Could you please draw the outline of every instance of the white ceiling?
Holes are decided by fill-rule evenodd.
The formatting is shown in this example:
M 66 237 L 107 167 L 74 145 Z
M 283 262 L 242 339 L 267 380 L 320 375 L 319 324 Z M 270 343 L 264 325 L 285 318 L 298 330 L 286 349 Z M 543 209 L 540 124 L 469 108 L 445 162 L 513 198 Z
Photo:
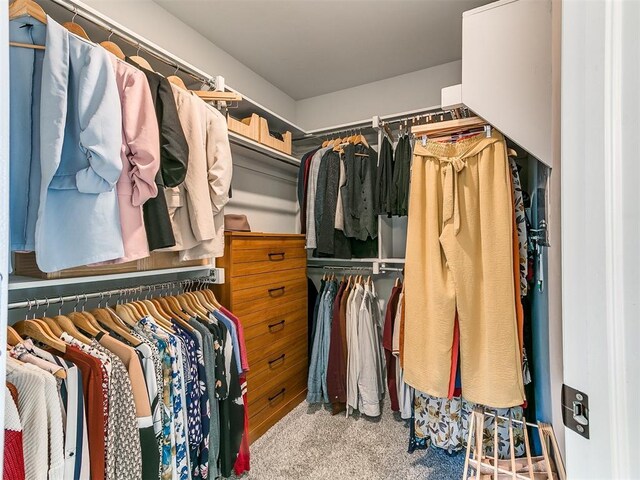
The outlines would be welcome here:
M 491 2 L 488 0 L 154 0 L 154 1 L 293 98 L 297 100 L 356 86 L 460 59 L 462 12 Z

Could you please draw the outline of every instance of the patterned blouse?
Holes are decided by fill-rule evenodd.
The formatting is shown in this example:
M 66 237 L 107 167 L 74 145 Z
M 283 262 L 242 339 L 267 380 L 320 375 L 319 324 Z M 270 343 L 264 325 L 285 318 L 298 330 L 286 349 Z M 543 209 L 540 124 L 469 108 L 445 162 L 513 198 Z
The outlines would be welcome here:
M 153 334 L 158 340 L 164 340 L 166 343 L 164 347 L 163 374 L 167 364 L 170 368 L 170 378 L 165 380 L 165 386 L 169 385 L 171 392 L 171 409 L 173 417 L 171 427 L 175 441 L 175 452 L 171 459 L 175 461 L 176 475 L 180 480 L 189 480 L 190 474 L 188 452 L 186 423 L 184 379 L 181 364 L 181 353 L 177 338 L 163 330 L 154 320 L 148 317 L 143 317 L 139 323 L 143 329 Z M 165 463 L 165 456 L 163 451 L 163 466 Z
M 186 330 L 176 322 L 172 321 L 173 328 L 176 335 L 180 339 L 183 346 L 183 359 L 186 359 L 185 368 L 186 392 L 188 427 L 188 435 L 190 455 L 190 461 L 192 472 L 198 469 L 198 478 L 200 469 L 198 468 L 200 448 L 203 440 L 203 434 L 201 414 L 201 398 L 202 394 L 200 384 L 198 366 L 197 350 L 198 346 L 195 338 Z
M 109 429 L 109 440 L 111 444 L 107 446 L 107 479 L 128 480 L 136 480 L 142 478 L 142 462 L 141 447 L 134 400 L 130 381 L 126 367 L 118 357 L 100 345 L 96 340 L 92 340 L 92 347 L 110 358 L 112 367 L 112 372 L 109 393 L 109 410 L 111 414 Z
M 172 419 L 173 415 L 173 395 L 171 385 L 171 360 L 167 350 L 167 342 L 154 333 L 146 323 L 140 322 L 138 326 L 134 327 L 134 331 L 139 335 L 154 343 L 159 355 L 161 361 L 162 375 L 161 389 L 162 401 L 161 411 L 162 419 L 161 450 L 161 480 L 172 480 L 174 471 L 175 435 Z

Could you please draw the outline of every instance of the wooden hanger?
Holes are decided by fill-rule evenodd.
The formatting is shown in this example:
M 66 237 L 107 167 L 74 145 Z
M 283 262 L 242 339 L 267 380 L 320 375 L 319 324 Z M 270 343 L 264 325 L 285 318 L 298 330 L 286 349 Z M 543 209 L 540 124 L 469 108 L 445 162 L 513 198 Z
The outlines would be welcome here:
M 159 313 L 162 314 L 158 317 L 166 321 L 170 321 L 170 319 L 174 316 L 168 303 L 164 297 L 160 297 L 158 298 L 154 298 L 150 300 L 154 305 Z
M 185 90 L 188 90 L 184 82 L 181 78 L 176 75 L 172 75 L 167 77 L 167 80 L 174 85 Z
M 21 17 L 28 16 L 37 20 L 44 24 L 47 24 L 47 15 L 41 6 L 33 0 L 14 0 L 9 6 L 9 20 L 13 20 Z
M 60 337 L 63 332 L 63 331 L 60 327 L 52 318 L 48 317 L 44 317 L 41 319 L 49 328 L 49 330 L 51 330 L 53 334 L 56 338 L 60 338 Z
M 100 45 L 105 49 L 114 55 L 118 58 L 122 60 L 125 60 L 125 55 L 124 53 L 118 45 L 111 41 L 107 40 L 107 41 L 100 42 Z
M 48 20 L 45 12 L 39 4 L 31 0 L 16 0 L 9 5 L 9 20 L 13 20 L 19 18 L 27 16 L 33 18 L 46 25 Z M 42 45 L 18 42 L 9 42 L 10 46 L 40 50 L 45 50 L 46 46 Z
M 174 315 L 173 319 L 174 318 L 179 318 L 184 320 L 188 320 L 190 318 L 188 314 L 184 313 L 182 307 L 178 301 L 176 297 L 170 296 L 166 298 L 168 303 L 171 307 L 171 310 Z
M 190 292 L 194 295 L 199 299 L 201 303 L 207 311 L 211 311 L 215 309 L 215 306 L 212 305 L 209 301 L 209 300 L 205 294 L 202 290 L 196 290 L 192 292 Z
M 175 297 L 178 301 L 184 311 L 185 310 L 192 318 L 200 314 L 200 310 L 196 304 L 195 304 L 193 300 L 186 292 L 182 294 Z
M 425 135 L 429 138 L 438 137 L 479 127 L 483 127 L 488 124 L 485 120 L 480 117 L 475 116 L 473 117 L 424 124 L 413 126 L 411 129 L 412 134 L 419 136 Z
M 87 40 L 91 41 L 88 35 L 82 26 L 74 22 L 77 15 L 77 11 L 75 11 L 71 21 L 63 23 L 62 26 L 72 33 L 78 36 Z
M 18 345 L 24 341 L 13 327 L 9 326 L 7 328 L 7 341 L 9 345 L 14 346 Z
M 369 145 L 366 139 L 362 134 L 358 134 L 356 139 L 355 142 L 356 146 L 358 144 L 362 144 L 366 147 L 369 148 Z
M 507 151 L 507 156 L 510 157 L 514 157 L 514 158 L 518 156 L 518 155 L 515 149 L 511 148 L 510 147 Z
M 103 333 L 109 333 L 101 327 L 99 323 L 95 317 L 91 312 L 82 310 L 80 313 L 85 316 L 91 325 L 100 332 Z
M 128 330 L 124 328 L 115 321 L 112 316 L 110 312 L 106 309 L 94 309 L 92 313 L 98 321 L 128 342 L 133 346 L 137 346 L 141 344 L 141 341 L 136 337 L 131 334 Z
M 170 317 L 166 316 L 166 314 L 157 307 L 155 303 L 154 303 L 150 300 L 145 299 L 143 302 L 147 307 L 150 313 L 152 318 L 156 319 L 161 318 L 166 321 L 170 321 Z
M 138 319 L 135 318 L 134 313 L 124 304 L 118 304 L 115 308 L 115 312 L 120 319 L 130 326 L 134 326 L 137 325 Z
M 16 332 L 23 336 L 29 337 L 57 350 L 62 353 L 66 352 L 66 344 L 60 339 L 50 336 L 43 328 L 40 324 L 33 320 L 22 320 L 13 325 Z
M 67 316 L 73 323 L 77 327 L 92 337 L 94 337 L 100 333 L 100 330 L 96 329 L 82 313 L 74 311 L 75 312 L 70 312 Z
M 141 67 L 145 69 L 150 71 L 154 71 L 153 69 L 147 60 L 137 55 L 135 55 L 130 57 L 130 61 L 131 60 Z
M 397 277 L 394 283 L 394 287 L 398 287 L 399 285 L 400 280 L 399 277 Z
M 216 101 L 237 102 L 242 101 L 243 97 L 239 93 L 235 92 L 231 92 L 215 91 L 192 90 L 198 97 L 205 101 Z
M 191 305 L 197 315 L 194 316 L 203 316 L 208 314 L 208 307 L 204 305 L 209 302 L 204 301 L 193 292 L 186 292 L 183 294 Z
M 88 345 L 91 345 L 91 340 L 79 331 L 76 327 L 72 320 L 66 316 L 62 315 L 59 315 L 53 318 L 63 330 L 70 335 L 76 339 Z
M 205 288 L 201 290 L 200 290 L 207 298 L 209 302 L 214 308 L 215 309 L 220 309 L 223 307 L 222 306 L 218 301 L 213 292 L 210 288 Z

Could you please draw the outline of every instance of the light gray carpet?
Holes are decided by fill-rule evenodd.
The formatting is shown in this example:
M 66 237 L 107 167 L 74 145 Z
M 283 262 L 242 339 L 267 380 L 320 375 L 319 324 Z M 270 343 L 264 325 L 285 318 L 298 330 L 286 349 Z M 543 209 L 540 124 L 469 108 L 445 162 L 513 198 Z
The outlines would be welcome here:
M 374 420 L 365 417 L 345 418 L 344 413 L 334 416 L 327 410 L 303 402 L 251 446 L 251 471 L 243 479 L 260 480 L 410 480 L 416 479 L 445 480 L 462 478 L 463 454 L 452 457 L 437 449 L 420 450 L 411 454 L 407 453 L 409 429 L 405 422 L 396 420 L 387 403 L 382 417 Z

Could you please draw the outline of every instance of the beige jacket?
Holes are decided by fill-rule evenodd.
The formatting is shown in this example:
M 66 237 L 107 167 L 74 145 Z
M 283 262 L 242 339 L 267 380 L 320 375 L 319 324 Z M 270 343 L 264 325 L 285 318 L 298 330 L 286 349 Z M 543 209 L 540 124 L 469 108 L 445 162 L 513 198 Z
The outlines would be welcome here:
M 224 207 L 229 199 L 229 191 L 232 175 L 232 160 L 225 117 L 214 108 L 208 105 L 193 93 L 172 85 L 179 116 L 189 147 L 189 155 L 187 173 L 184 183 L 177 187 L 164 189 L 177 245 L 165 250 L 172 251 L 180 251 L 181 261 L 223 256 L 224 250 Z

